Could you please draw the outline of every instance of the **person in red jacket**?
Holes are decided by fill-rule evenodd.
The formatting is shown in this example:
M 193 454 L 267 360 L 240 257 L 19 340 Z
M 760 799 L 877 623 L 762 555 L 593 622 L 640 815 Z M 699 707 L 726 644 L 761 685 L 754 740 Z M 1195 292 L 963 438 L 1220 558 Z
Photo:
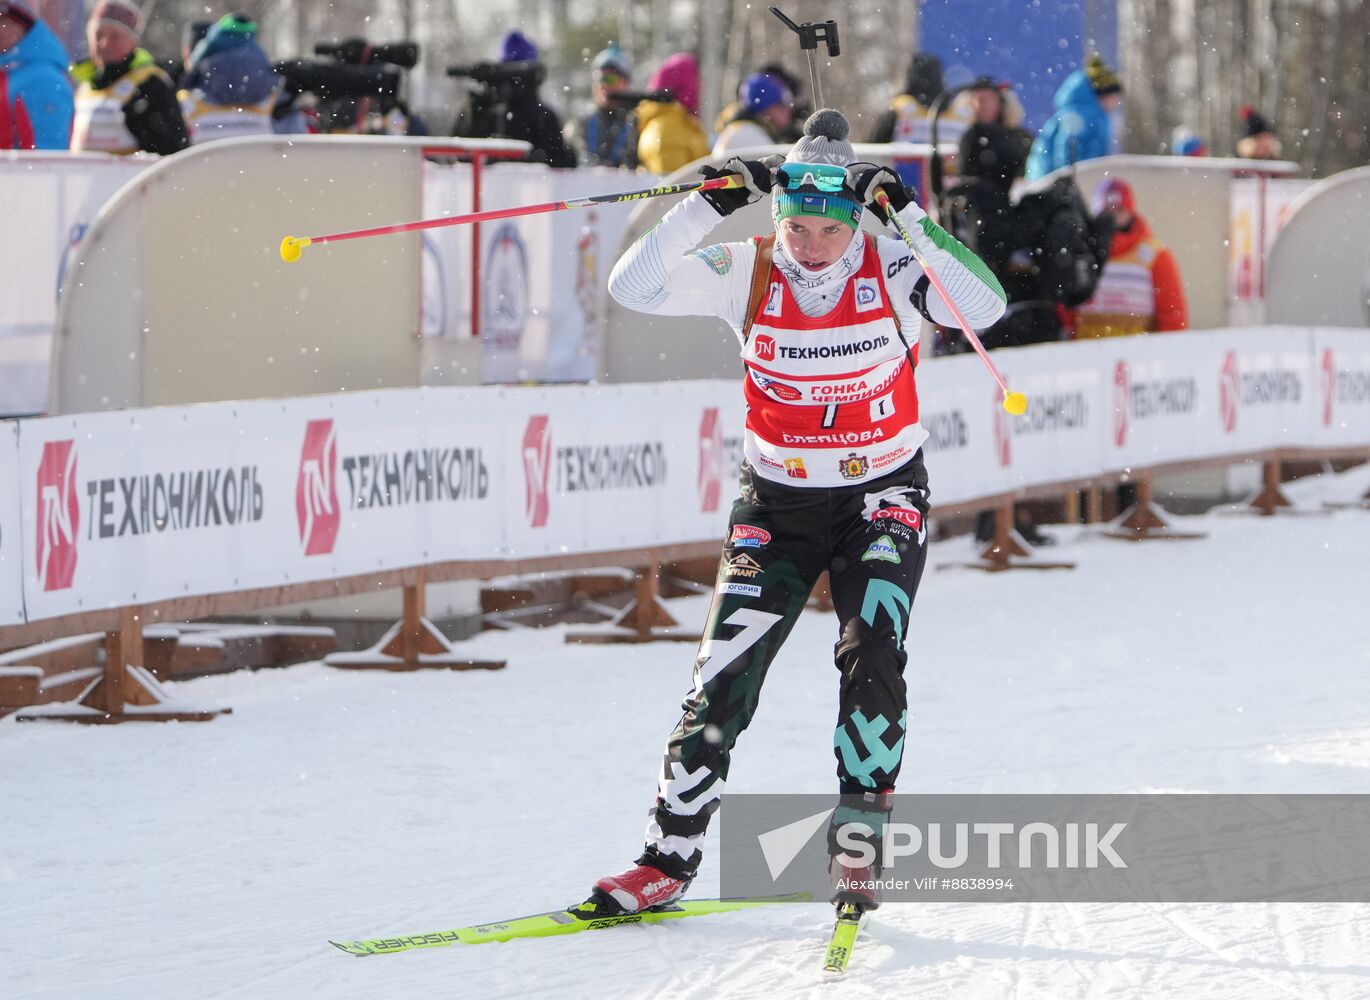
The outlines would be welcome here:
M 1107 213 L 1112 216 L 1115 227 L 1108 260 L 1093 296 L 1075 311 L 1074 334 L 1076 339 L 1183 330 L 1187 328 L 1187 303 L 1180 273 L 1172 253 L 1153 236 L 1146 220 L 1136 212 L 1134 194 L 1129 184 L 1119 178 L 1106 178 L 1096 188 L 1092 207 L 1096 215 Z

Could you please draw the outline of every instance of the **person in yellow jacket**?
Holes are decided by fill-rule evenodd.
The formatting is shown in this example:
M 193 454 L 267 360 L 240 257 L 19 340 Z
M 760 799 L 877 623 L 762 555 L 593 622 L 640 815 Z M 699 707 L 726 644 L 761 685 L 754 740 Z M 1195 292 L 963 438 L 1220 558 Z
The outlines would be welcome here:
M 94 7 L 87 25 L 87 38 L 92 57 L 72 67 L 71 74 L 77 85 L 71 144 L 71 150 L 129 154 L 140 151 L 168 154 L 187 147 L 188 135 L 172 82 L 147 51 L 138 47 L 142 28 L 140 11 L 128 0 L 101 0 Z
M 1093 296 L 1074 312 L 1074 338 L 1078 339 L 1185 330 L 1187 326 L 1187 302 L 1179 269 L 1170 250 L 1154 237 L 1145 218 L 1136 212 L 1134 193 L 1128 183 L 1117 177 L 1103 179 L 1094 192 L 1094 214 L 1110 214 L 1114 224 L 1109 256 Z
M 650 79 L 649 88 L 653 90 L 670 90 L 674 96 L 673 102 L 646 101 L 639 104 L 636 112 L 639 130 L 638 161 L 642 168 L 653 173 L 666 175 L 710 154 L 709 139 L 698 119 L 699 82 L 698 69 L 694 57 L 684 52 L 668 57 Z

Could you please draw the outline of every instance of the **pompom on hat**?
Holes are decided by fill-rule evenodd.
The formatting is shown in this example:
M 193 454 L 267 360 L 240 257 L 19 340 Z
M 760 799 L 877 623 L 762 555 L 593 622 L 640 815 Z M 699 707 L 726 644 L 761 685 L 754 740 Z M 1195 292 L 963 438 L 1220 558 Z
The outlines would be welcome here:
M 521 31 L 514 30 L 506 34 L 501 42 L 500 55 L 500 62 L 529 62 L 537 60 L 539 54 L 536 45 L 525 35 Z
M 630 61 L 617 44 L 611 44 L 596 55 L 591 65 L 592 72 L 609 71 L 618 73 L 625 78 L 630 79 L 632 74 L 632 66 Z
M 1253 106 L 1248 104 L 1242 106 L 1239 110 L 1239 115 L 1243 125 L 1243 135 L 1249 137 L 1268 133 L 1273 134 L 1274 129 L 1268 120 L 1257 111 Z
M 1106 64 L 1101 56 L 1097 54 L 1093 54 L 1088 58 L 1084 72 L 1092 88 L 1097 96 L 1101 97 L 1114 93 L 1121 93 L 1123 89 L 1120 79 L 1114 71 Z
M 836 109 L 821 109 L 808 118 L 804 127 L 804 134 L 795 144 L 779 168 L 778 175 L 784 173 L 789 179 L 789 183 L 778 183 L 773 189 L 772 217 L 777 224 L 783 219 L 791 216 L 824 217 L 839 221 L 853 229 L 859 228 L 863 207 L 849 187 L 844 184 L 839 191 L 826 190 L 807 182 L 807 174 L 785 170 L 788 165 L 809 165 L 835 167 L 843 170 L 858 160 L 849 141 L 850 126 L 845 117 Z

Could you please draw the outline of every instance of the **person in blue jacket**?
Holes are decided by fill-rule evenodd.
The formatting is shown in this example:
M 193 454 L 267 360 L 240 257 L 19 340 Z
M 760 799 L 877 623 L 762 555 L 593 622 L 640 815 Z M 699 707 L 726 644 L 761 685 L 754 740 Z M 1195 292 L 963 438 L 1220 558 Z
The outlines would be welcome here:
M 1122 102 L 1122 86 L 1120 80 L 1099 55 L 1091 55 L 1084 69 L 1074 71 L 1068 76 L 1054 97 L 1054 111 L 1033 143 L 1024 175 L 1029 180 L 1040 178 L 1062 167 L 1085 160 L 1104 156 L 1111 152 L 1112 127 L 1110 115 Z
M 39 19 L 32 0 L 0 0 L 0 149 L 67 149 L 69 141 L 73 114 L 73 88 L 67 73 L 68 55 L 55 34 Z
M 283 84 L 257 40 L 257 24 L 241 14 L 228 14 L 212 25 L 191 51 L 178 94 L 191 145 L 217 138 L 273 133 L 273 112 Z

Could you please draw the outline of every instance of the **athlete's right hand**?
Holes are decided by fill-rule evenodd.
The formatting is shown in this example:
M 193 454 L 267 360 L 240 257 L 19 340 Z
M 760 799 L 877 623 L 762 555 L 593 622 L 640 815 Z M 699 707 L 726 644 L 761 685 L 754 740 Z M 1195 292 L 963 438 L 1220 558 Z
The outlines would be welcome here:
M 703 198 L 711 204 L 720 215 L 725 217 L 740 208 L 758 201 L 771 190 L 773 183 L 773 166 L 765 160 L 744 160 L 735 156 L 726 162 L 720 170 L 707 165 L 701 167 L 699 172 L 707 179 L 730 175 L 740 175 L 744 186 L 727 189 L 716 189 L 700 192 Z

